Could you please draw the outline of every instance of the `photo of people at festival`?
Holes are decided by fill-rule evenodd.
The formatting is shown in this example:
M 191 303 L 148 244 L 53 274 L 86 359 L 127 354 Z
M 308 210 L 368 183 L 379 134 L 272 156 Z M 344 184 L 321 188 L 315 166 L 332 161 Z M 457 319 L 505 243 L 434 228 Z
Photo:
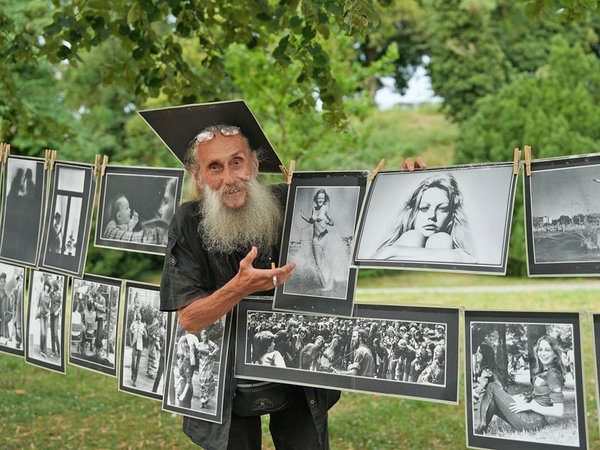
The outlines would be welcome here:
M 0 263 L 0 351 L 4 351 L 23 356 L 23 324 L 24 279 L 24 268 L 16 266 Z
M 259 365 L 360 377 L 364 377 L 408 383 L 430 384 L 442 386 L 446 385 L 446 365 L 447 331 L 445 323 L 361 318 L 328 318 L 309 315 L 279 313 L 248 310 L 245 364 Z
M 470 337 L 467 344 L 471 363 L 467 368 L 468 384 L 470 400 L 469 425 L 472 435 L 496 439 L 520 441 L 519 448 L 526 448 L 524 441 L 562 446 L 580 447 L 580 432 L 585 419 L 578 401 L 578 390 L 583 389 L 578 383 L 581 377 L 576 368 L 574 342 L 579 340 L 574 335 L 574 326 L 569 323 L 485 322 L 472 321 L 470 325 Z
M 122 348 L 121 355 L 120 388 L 124 390 L 157 399 L 162 399 L 163 391 L 163 379 L 165 351 L 166 350 L 168 314 L 159 310 L 159 292 L 157 288 L 132 287 L 128 282 L 126 286 L 125 322 L 121 342 Z
M 40 231 L 43 212 L 43 204 L 45 188 L 45 173 L 42 160 L 16 157 L 10 157 L 7 163 L 4 178 L 4 207 L 2 213 L 0 256 L 11 261 L 21 262 L 30 266 L 35 266 L 37 253 L 40 237 Z
M 118 319 L 120 299 L 120 282 L 112 279 L 112 284 L 97 277 L 88 277 L 84 279 L 73 279 L 71 307 L 70 346 L 69 363 L 79 365 L 111 375 L 116 375 L 116 354 Z
M 64 309 L 65 297 L 64 293 L 66 281 L 64 276 L 33 270 L 30 283 L 28 320 L 27 361 L 40 361 L 43 366 L 50 365 L 64 368 L 64 335 L 63 330 L 65 313 Z
M 175 330 L 170 359 L 169 372 L 167 376 L 168 384 L 168 397 L 164 403 L 165 409 L 175 411 L 182 409 L 194 411 L 210 415 L 216 414 L 218 403 L 218 396 L 221 379 L 219 372 L 222 353 L 226 350 L 223 345 L 225 329 L 225 316 L 221 319 L 195 334 L 185 331 L 178 321 L 175 321 Z
M 159 253 L 164 251 L 168 236 L 167 232 L 181 194 L 182 172 L 176 169 L 152 169 L 109 167 L 103 180 L 96 236 L 96 245 L 127 250 L 148 251 Z

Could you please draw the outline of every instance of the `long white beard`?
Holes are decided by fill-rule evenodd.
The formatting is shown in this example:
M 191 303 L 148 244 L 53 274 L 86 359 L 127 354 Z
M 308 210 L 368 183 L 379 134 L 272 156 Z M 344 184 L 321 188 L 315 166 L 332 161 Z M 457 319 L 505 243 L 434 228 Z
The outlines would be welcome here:
M 281 232 L 282 214 L 277 200 L 270 191 L 254 177 L 244 185 L 237 186 L 233 189 L 238 189 L 242 186 L 248 190 L 246 204 L 239 209 L 232 209 L 224 205 L 221 199 L 224 187 L 216 191 L 205 185 L 203 189 L 203 200 L 199 206 L 203 217 L 198 226 L 198 232 L 204 242 L 205 248 L 210 252 L 231 253 L 242 248 L 256 246 L 260 250 L 269 251 L 271 247 L 276 244 Z

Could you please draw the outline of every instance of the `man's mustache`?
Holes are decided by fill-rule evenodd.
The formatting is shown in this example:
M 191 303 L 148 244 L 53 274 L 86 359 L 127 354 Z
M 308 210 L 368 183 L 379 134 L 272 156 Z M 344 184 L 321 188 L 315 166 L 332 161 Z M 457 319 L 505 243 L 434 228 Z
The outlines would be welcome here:
M 230 194 L 239 192 L 243 190 L 248 190 L 249 188 L 249 183 L 241 182 L 240 182 L 230 185 L 226 185 L 221 188 L 221 194 Z

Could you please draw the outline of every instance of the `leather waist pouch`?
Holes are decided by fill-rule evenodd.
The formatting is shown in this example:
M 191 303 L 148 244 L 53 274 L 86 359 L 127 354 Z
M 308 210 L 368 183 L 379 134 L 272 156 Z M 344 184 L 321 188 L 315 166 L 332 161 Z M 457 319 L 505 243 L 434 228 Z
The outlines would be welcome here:
M 289 386 L 284 384 L 268 382 L 255 382 L 253 383 L 238 383 L 233 403 L 233 413 L 240 417 L 258 416 L 284 410 L 290 406 L 292 402 L 291 390 Z

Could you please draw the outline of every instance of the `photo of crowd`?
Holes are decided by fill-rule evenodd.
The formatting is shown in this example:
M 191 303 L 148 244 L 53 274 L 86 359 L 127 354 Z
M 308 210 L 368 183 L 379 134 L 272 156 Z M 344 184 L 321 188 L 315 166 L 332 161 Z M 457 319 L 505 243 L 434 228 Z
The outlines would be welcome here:
M 24 268 L 16 266 L 0 263 L 0 352 L 2 351 L 23 356 L 23 316 L 24 310 L 23 306 L 24 300 Z
M 326 318 L 308 315 L 255 311 L 248 311 L 245 360 L 247 364 L 270 366 L 350 376 L 375 378 L 397 382 L 445 385 L 446 351 L 446 324 L 410 321 L 362 318 Z
M 121 341 L 120 386 L 121 390 L 156 399 L 161 400 L 163 396 L 163 377 L 167 339 L 167 327 L 169 315 L 159 310 L 160 303 L 158 286 L 145 285 L 126 281 L 126 288 L 124 324 Z
M 194 417 L 207 418 L 219 421 L 222 408 L 223 380 L 224 374 L 220 373 L 220 369 L 225 366 L 224 361 L 227 353 L 226 330 L 226 319 L 224 315 L 221 319 L 195 334 L 190 333 L 183 329 L 178 320 L 173 323 L 174 330 L 172 334 L 172 347 L 169 351 L 169 370 L 167 374 L 167 388 L 163 402 L 164 409 Z
M 31 363 L 63 373 L 65 368 L 64 347 L 64 331 L 66 292 L 66 277 L 40 271 L 32 270 L 29 292 L 29 299 L 26 353 L 26 360 Z
M 116 375 L 116 354 L 118 319 L 120 300 L 120 281 L 107 279 L 98 277 L 86 276 L 85 279 L 74 279 L 71 294 L 70 354 L 69 355 L 69 363 L 87 368 L 111 375 Z

